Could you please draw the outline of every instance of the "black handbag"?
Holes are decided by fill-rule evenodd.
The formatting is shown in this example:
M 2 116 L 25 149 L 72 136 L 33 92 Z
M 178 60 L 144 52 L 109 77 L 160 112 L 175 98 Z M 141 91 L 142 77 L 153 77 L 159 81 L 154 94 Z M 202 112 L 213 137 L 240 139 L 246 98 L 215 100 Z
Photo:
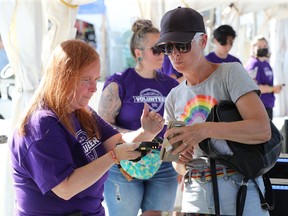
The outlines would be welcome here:
M 283 138 L 276 126 L 270 121 L 272 135 L 270 140 L 263 144 L 249 145 L 232 141 L 226 140 L 228 146 L 232 152 L 232 154 L 222 154 L 217 151 L 209 138 L 202 141 L 199 146 L 207 155 L 212 163 L 211 167 L 213 188 L 214 196 L 218 194 L 217 189 L 218 191 L 216 174 L 213 179 L 213 171 L 215 164 L 213 164 L 213 160 L 219 161 L 222 164 L 235 170 L 244 176 L 243 183 L 238 191 L 237 202 L 237 210 L 236 215 L 242 215 L 244 207 L 247 189 L 247 182 L 251 179 L 253 180 L 259 193 L 262 208 L 269 210 L 273 209 L 274 205 L 274 201 L 272 187 L 267 173 L 276 163 L 280 155 L 281 151 Z M 243 120 L 237 109 L 236 105 L 231 101 L 223 100 L 213 107 L 206 120 L 212 122 L 233 122 Z M 262 175 L 266 190 L 266 194 L 265 199 L 262 194 L 254 178 Z M 217 205 L 215 201 L 215 212 L 219 205 L 216 209 Z M 214 199 L 218 199 L 218 203 L 220 198 L 214 197 Z M 218 214 L 220 211 L 218 208 Z

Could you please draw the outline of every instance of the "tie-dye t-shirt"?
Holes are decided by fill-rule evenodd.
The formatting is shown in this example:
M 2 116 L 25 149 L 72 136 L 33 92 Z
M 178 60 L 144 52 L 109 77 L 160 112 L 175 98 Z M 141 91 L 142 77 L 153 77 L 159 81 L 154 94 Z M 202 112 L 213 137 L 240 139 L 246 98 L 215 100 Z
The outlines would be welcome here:
M 172 89 L 165 102 L 165 112 L 164 117 L 166 122 L 175 120 L 184 121 L 188 126 L 196 123 L 200 123 L 205 121 L 212 107 L 221 100 L 229 100 L 236 102 L 238 98 L 247 93 L 253 91 L 258 91 L 258 87 L 240 63 L 222 63 L 215 72 L 210 75 L 206 80 L 199 84 L 194 86 L 187 86 L 186 81 L 179 84 L 176 88 Z M 203 152 L 198 148 L 194 149 L 195 158 L 203 155 Z

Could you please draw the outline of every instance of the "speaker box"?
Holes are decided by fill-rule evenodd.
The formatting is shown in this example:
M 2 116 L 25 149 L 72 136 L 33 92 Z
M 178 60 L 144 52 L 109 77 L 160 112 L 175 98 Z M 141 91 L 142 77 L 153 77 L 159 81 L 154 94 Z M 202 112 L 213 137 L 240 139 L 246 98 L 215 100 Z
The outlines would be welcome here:
M 274 209 L 270 211 L 270 216 L 281 216 L 288 215 L 288 154 L 281 154 L 274 167 L 268 172 L 271 182 L 275 198 L 275 207 Z

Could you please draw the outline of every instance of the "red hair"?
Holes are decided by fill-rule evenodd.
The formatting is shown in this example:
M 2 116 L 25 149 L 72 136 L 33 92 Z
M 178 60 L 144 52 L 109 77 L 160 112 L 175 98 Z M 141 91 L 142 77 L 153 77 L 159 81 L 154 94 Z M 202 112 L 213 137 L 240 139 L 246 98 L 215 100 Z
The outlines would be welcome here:
M 77 79 L 73 79 L 76 77 L 80 77 L 86 67 L 96 61 L 101 62 L 99 56 L 95 49 L 90 45 L 80 40 L 68 40 L 63 42 L 55 49 L 50 58 L 40 84 L 29 108 L 20 122 L 19 133 L 23 135 L 26 135 L 25 125 L 30 117 L 35 111 L 41 107 L 46 107 L 54 112 L 57 116 L 62 124 L 74 135 L 75 131 L 69 110 L 71 102 L 76 93 Z M 75 112 L 76 117 L 79 121 L 83 129 L 87 132 L 89 137 L 95 136 L 99 138 L 100 134 L 97 125 L 97 123 L 92 114 L 93 111 L 87 107 L 85 108 L 77 109 Z M 85 124 L 81 124 L 81 122 L 85 122 Z

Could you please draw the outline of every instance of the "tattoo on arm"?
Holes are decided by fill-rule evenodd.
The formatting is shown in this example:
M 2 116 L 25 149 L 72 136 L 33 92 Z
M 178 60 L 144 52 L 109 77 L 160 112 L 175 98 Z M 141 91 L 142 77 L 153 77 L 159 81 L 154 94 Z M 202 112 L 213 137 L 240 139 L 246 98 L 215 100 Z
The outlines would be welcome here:
M 119 85 L 114 82 L 112 82 L 104 89 L 101 95 L 99 102 L 98 112 L 99 114 L 103 119 L 111 124 L 115 125 L 115 121 L 116 117 L 119 113 L 122 103 L 119 96 L 118 86 Z
M 129 132 L 132 130 L 125 129 L 117 126 L 116 123 L 116 118 L 119 113 L 122 104 L 121 100 L 119 96 L 118 86 L 119 85 L 114 82 L 112 82 L 104 89 L 102 93 L 100 98 L 98 110 L 98 114 L 106 121 L 109 123 L 120 132 L 123 133 Z

